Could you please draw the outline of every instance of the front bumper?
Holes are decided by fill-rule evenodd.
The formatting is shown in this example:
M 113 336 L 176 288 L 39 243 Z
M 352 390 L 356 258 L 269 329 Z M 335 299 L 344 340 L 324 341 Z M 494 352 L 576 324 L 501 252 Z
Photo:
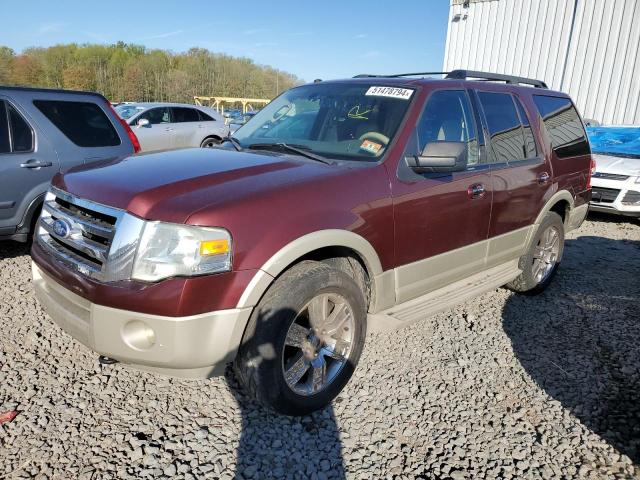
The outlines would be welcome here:
M 222 310 L 185 317 L 172 317 L 147 314 L 98 305 L 70 291 L 55 281 L 32 262 L 33 279 L 36 297 L 47 314 L 65 331 L 77 340 L 94 351 L 139 369 L 179 377 L 204 378 L 222 374 L 226 364 L 234 359 L 252 308 Z
M 635 177 L 631 177 L 624 181 L 596 178 L 592 178 L 592 199 L 590 203 L 590 211 L 604 212 L 635 217 L 640 217 L 640 184 L 635 182 Z

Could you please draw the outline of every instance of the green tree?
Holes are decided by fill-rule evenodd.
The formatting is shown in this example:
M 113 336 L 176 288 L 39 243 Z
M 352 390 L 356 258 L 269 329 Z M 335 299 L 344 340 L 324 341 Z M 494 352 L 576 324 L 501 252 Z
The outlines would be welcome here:
M 257 65 L 249 58 L 238 58 L 200 48 L 193 48 L 184 53 L 176 53 L 156 49 L 150 50 L 140 45 L 118 42 L 112 45 L 74 44 L 55 45 L 47 48 L 29 48 L 17 56 L 10 48 L 0 46 L 0 83 L 12 83 L 23 85 L 90 90 L 95 90 L 116 101 L 168 101 L 191 102 L 194 95 L 207 96 L 229 96 L 259 98 L 270 98 L 301 81 L 295 76 L 267 66 Z

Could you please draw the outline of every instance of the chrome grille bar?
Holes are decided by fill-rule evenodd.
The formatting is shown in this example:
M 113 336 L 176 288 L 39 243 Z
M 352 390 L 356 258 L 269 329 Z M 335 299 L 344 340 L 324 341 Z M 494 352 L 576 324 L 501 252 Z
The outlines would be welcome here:
M 48 252 L 66 265 L 83 274 L 105 282 L 129 279 L 139 238 L 145 221 L 121 210 L 76 197 L 53 186 L 46 196 L 39 223 L 37 240 Z

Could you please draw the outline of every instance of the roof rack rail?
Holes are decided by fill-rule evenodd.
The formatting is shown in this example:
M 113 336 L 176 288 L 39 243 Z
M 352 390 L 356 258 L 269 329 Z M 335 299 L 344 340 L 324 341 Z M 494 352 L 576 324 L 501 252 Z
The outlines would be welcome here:
M 353 77 L 354 78 L 393 78 L 409 76 L 414 76 L 437 75 L 446 75 L 450 72 L 418 72 L 416 73 L 409 73 L 381 75 L 375 74 L 360 74 Z
M 368 74 L 360 74 L 353 77 L 356 78 L 394 78 L 410 76 L 442 75 L 446 75 L 446 79 L 462 80 L 475 79 L 483 81 L 503 81 L 510 84 L 520 84 L 531 85 L 537 88 L 549 89 L 544 81 L 523 77 L 486 72 L 475 71 L 471 70 L 458 69 L 450 72 L 422 72 L 384 75 Z
M 476 79 L 490 81 L 503 81 L 510 84 L 522 84 L 531 85 L 537 88 L 547 89 L 548 87 L 544 81 L 511 75 L 498 74 L 494 73 L 460 69 L 449 72 L 446 78 L 449 79 L 465 80 L 470 79 Z

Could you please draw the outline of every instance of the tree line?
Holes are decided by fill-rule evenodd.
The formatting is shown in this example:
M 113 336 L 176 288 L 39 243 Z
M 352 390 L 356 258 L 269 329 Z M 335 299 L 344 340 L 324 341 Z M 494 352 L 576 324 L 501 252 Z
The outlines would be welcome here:
M 18 54 L 8 47 L 0 46 L 0 84 L 97 91 L 112 101 L 165 101 L 193 103 L 193 96 L 218 96 L 260 98 L 271 98 L 302 81 L 295 76 L 270 67 L 256 64 L 250 59 L 216 53 L 200 48 L 193 48 L 183 53 L 174 53 L 166 50 L 148 49 L 143 46 L 119 42 L 112 45 L 88 44 L 66 44 L 43 48 L 29 48 Z

